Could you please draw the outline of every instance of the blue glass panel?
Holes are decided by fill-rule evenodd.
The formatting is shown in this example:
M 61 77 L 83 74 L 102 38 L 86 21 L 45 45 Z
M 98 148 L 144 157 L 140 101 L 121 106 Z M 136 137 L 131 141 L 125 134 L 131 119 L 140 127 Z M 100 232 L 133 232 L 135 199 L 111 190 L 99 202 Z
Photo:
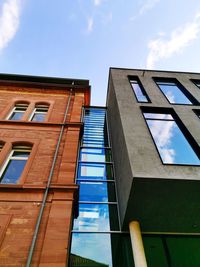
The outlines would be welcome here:
M 147 118 L 147 123 L 159 152 L 162 159 L 164 163 L 181 164 L 183 164 L 200 165 L 200 161 L 185 137 L 177 125 L 175 121 L 149 120 Z
M 110 162 L 111 160 L 111 154 L 110 150 L 106 149 L 102 149 L 96 148 L 93 149 L 89 148 L 84 148 L 82 149 L 81 150 L 80 157 L 80 161 L 87 161 L 92 162 L 90 161 L 97 162 L 106 162 L 106 161 Z
M 77 183 L 80 185 L 79 195 L 79 199 L 80 201 L 101 202 L 114 202 L 116 201 L 115 192 L 114 183 L 110 182 L 109 183 L 103 182 L 85 182 L 82 181 Z
M 94 179 L 104 180 L 109 179 L 113 179 L 113 175 L 112 166 L 109 164 L 102 164 L 84 163 L 79 163 L 78 172 L 78 178 L 81 179 L 89 180 Z
M 1 178 L 2 178 L 1 183 L 8 184 L 15 184 L 17 182 L 21 175 L 25 166 L 26 162 L 26 160 L 10 160 Z
M 146 96 L 143 92 L 140 86 L 137 81 L 130 81 L 132 86 L 132 88 L 136 96 L 136 97 L 139 102 L 149 102 Z
M 45 118 L 46 114 L 38 113 L 34 114 L 34 115 L 31 120 L 32 121 L 36 121 L 41 122 L 45 120 Z
M 9 118 L 9 120 L 21 120 L 21 119 L 24 114 L 23 112 L 13 112 Z
M 107 204 L 79 204 L 79 214 L 78 218 L 74 220 L 74 225 L 73 229 L 81 231 L 81 230 L 100 231 L 109 231 L 110 229 L 109 211 L 108 206 Z
M 72 242 L 70 260 L 70 267 L 84 267 L 88 266 L 95 267 L 112 267 L 112 258 L 111 243 L 111 239 L 109 234 L 79 233 L 73 233 L 72 238 Z
M 165 83 L 161 82 L 163 83 L 158 83 L 159 86 L 161 90 L 167 98 L 170 103 L 173 104 L 192 104 L 192 103 L 185 95 L 178 86 L 174 83 Z

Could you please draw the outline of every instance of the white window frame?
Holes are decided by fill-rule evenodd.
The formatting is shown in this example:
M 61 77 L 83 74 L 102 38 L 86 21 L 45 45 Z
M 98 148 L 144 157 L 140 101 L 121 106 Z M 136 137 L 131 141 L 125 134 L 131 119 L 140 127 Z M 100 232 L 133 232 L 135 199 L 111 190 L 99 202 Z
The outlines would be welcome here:
M 16 104 L 10 112 L 6 118 L 6 120 L 10 120 L 11 117 L 14 112 L 23 113 L 25 113 L 28 107 L 28 104 L 22 104 L 18 103 L 20 104 Z M 16 110 L 18 107 L 23 108 L 25 109 L 23 110 Z
M 46 115 L 48 113 L 49 107 L 48 105 L 36 105 L 33 111 L 30 116 L 29 121 L 33 121 L 32 120 L 35 114 L 45 114 Z M 44 111 L 37 111 L 37 109 L 44 109 Z
M 14 146 L 10 153 L 9 154 L 2 167 L 0 171 L 0 185 L 3 178 L 2 179 L 2 175 L 4 174 L 4 172 L 10 161 L 11 160 L 26 160 L 26 164 L 28 160 L 32 149 L 31 145 L 30 147 L 28 146 Z M 23 157 L 17 157 L 13 156 L 14 152 L 29 152 L 29 156 Z

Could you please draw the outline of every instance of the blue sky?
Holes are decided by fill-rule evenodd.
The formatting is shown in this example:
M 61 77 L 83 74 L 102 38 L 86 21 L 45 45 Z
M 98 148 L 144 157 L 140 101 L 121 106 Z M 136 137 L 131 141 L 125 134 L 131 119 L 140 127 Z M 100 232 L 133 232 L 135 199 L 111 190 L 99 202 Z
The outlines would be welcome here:
M 89 79 L 92 87 L 92 105 L 105 105 L 109 67 L 140 68 L 188 71 L 199 72 L 200 52 L 200 0 L 96 0 L 0 0 L 0 72 L 36 75 Z

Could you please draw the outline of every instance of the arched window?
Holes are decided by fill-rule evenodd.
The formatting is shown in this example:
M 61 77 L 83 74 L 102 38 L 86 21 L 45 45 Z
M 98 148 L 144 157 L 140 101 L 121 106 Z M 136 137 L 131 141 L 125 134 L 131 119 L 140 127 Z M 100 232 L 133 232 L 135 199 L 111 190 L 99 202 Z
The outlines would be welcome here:
M 49 104 L 43 103 L 39 104 L 36 104 L 34 109 L 31 115 L 29 120 L 31 121 L 35 121 L 40 122 L 44 121 L 47 114 L 49 108 Z
M 16 184 L 22 174 L 23 171 L 25 167 L 27 161 L 31 152 L 32 146 L 33 145 L 14 145 L 0 172 L 0 183 L 7 184 Z
M 7 120 L 21 120 L 28 107 L 29 103 L 25 102 L 19 102 L 21 103 L 16 103 L 14 107 L 11 111 L 7 117 Z

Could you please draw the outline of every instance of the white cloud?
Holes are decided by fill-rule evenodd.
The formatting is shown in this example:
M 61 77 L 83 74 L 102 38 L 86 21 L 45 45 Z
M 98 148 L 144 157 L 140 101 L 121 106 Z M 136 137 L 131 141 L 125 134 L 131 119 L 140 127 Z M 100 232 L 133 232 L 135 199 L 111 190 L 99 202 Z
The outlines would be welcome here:
M 89 17 L 87 21 L 87 32 L 90 33 L 93 31 L 93 27 L 94 21 L 92 17 Z
M 2 7 L 2 11 L 0 15 L 0 51 L 3 50 L 14 37 L 18 29 L 20 21 L 20 14 L 21 0 L 5 0 Z
M 156 62 L 157 62 L 162 59 L 171 57 L 174 54 L 182 52 L 184 48 L 191 44 L 196 38 L 197 40 L 200 30 L 200 13 L 199 13 L 194 17 L 193 21 L 173 30 L 168 40 L 164 39 L 164 36 L 161 36 L 156 39 L 150 41 L 148 45 L 149 49 L 150 49 L 149 53 L 147 57 L 147 68 L 154 68 Z
M 174 134 L 174 126 L 175 126 L 173 121 L 168 121 L 167 123 L 163 124 L 163 121 L 151 121 L 151 132 L 154 138 L 154 140 L 157 146 L 163 160 L 163 162 L 169 163 L 173 163 L 174 161 L 175 154 L 175 150 L 171 148 L 172 142 L 172 138 Z M 162 119 L 165 119 L 165 116 L 167 115 L 163 115 Z
M 99 6 L 102 2 L 102 0 L 94 0 L 94 4 L 95 6 Z
M 139 15 L 141 15 L 145 13 L 149 10 L 153 8 L 159 1 L 160 3 L 160 0 L 148 0 L 146 1 L 145 1 L 143 5 L 141 7 L 139 11 Z

